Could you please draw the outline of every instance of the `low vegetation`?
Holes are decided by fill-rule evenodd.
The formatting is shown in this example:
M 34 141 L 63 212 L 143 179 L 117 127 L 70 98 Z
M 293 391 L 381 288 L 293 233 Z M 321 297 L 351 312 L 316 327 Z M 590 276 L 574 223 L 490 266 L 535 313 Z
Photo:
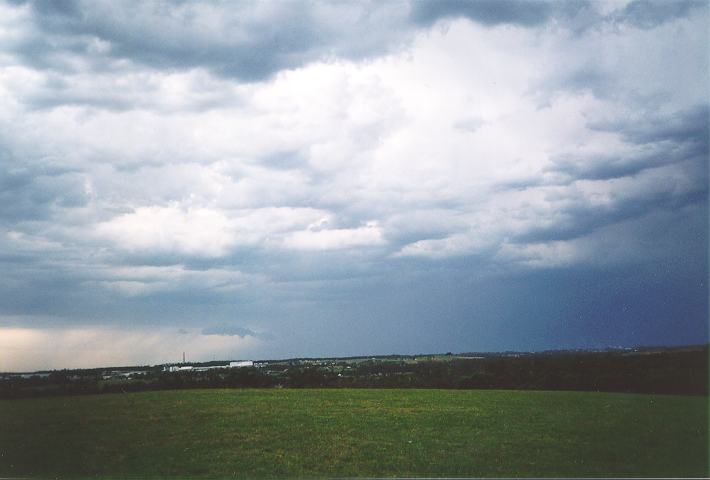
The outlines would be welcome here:
M 81 478 L 94 476 L 124 478 L 131 476 L 205 478 L 400 476 L 405 477 L 478 477 L 483 476 L 706 477 L 708 473 L 707 397 L 576 392 L 385 389 L 271 389 L 216 389 L 0 400 L 0 477 Z

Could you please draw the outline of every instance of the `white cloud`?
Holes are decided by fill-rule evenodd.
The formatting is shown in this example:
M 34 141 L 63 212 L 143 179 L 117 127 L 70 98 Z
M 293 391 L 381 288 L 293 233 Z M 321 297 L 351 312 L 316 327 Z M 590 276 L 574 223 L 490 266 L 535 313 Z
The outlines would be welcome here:
M 119 248 L 131 251 L 174 252 L 207 257 L 224 255 L 235 242 L 233 227 L 229 219 L 220 212 L 204 208 L 191 208 L 184 210 L 174 207 L 139 207 L 134 212 L 121 215 L 96 227 L 97 236 L 116 244 Z
M 483 253 L 486 249 L 490 249 L 493 243 L 488 239 L 477 238 L 472 234 L 455 234 L 441 239 L 432 239 L 420 240 L 403 246 L 399 252 L 395 253 L 394 257 L 422 257 L 434 259 L 439 259 L 454 256 L 477 254 Z
M 545 243 L 511 244 L 507 243 L 502 245 L 497 253 L 497 257 L 504 262 L 509 262 L 515 265 L 521 265 L 532 268 L 548 268 L 568 266 L 579 261 L 586 252 L 580 252 L 577 242 L 563 241 L 554 241 Z
M 364 226 L 350 229 L 333 229 L 307 230 L 290 233 L 285 239 L 284 243 L 287 248 L 291 248 L 299 250 L 321 250 L 342 249 L 354 247 L 363 247 L 384 245 L 385 241 L 380 228 L 376 222 L 370 222 Z
M 166 207 L 138 207 L 131 213 L 123 214 L 95 226 L 96 237 L 129 252 L 171 253 L 199 257 L 219 257 L 227 255 L 235 248 L 242 246 L 270 248 L 323 249 L 342 248 L 384 244 L 382 233 L 376 222 L 355 229 L 301 230 L 307 226 L 331 217 L 328 212 L 310 208 L 277 207 L 239 210 L 226 210 L 188 207 L 183 209 L 178 204 Z
M 104 100 L 116 93 L 118 101 L 137 108 L 118 112 L 93 101 L 24 114 L 24 126 L 11 126 L 23 146 L 66 167 L 82 171 L 98 240 L 132 252 L 165 252 L 212 258 L 224 257 L 240 247 L 316 249 L 346 249 L 391 244 L 400 254 L 437 257 L 486 251 L 528 230 L 567 228 L 570 205 L 598 206 L 612 211 L 634 200 L 629 192 L 654 188 L 643 176 L 604 181 L 584 181 L 564 186 L 575 177 L 557 170 L 563 160 L 576 169 L 575 158 L 593 159 L 595 155 L 639 157 L 642 147 L 628 143 L 617 133 L 594 128 L 595 123 L 628 117 L 634 106 L 595 94 L 593 89 L 564 89 L 565 83 L 553 85 L 550 81 L 589 67 L 584 62 L 597 57 L 589 45 L 597 39 L 628 44 L 628 55 L 636 55 L 650 33 L 646 30 L 598 31 L 575 35 L 561 28 L 543 31 L 511 26 L 485 27 L 462 19 L 417 34 L 409 51 L 360 63 L 343 60 L 311 64 L 279 74 L 264 83 L 239 85 L 199 69 L 167 72 L 139 69 L 108 71 L 98 77 L 80 72 L 60 78 L 74 95 Z M 8 66 L 0 80 L 6 91 L 26 101 L 52 91 L 50 73 Z M 395 219 L 440 208 L 443 217 L 454 219 L 452 231 L 433 218 L 430 226 L 411 227 Z M 634 72 L 602 70 L 601 76 L 623 78 L 619 95 L 631 94 L 638 80 Z M 698 44 L 691 21 L 679 20 L 658 28 L 678 30 L 685 41 Z M 647 50 L 653 60 L 644 67 L 664 71 L 662 60 L 669 57 L 661 47 Z M 331 217 L 331 228 L 313 232 L 307 226 L 325 214 Z M 668 78 L 647 92 L 674 91 Z M 345 226 L 374 221 L 377 228 Z M 474 117 L 476 129 L 459 128 Z M 700 102 L 698 88 L 692 87 L 691 98 Z M 389 243 L 389 239 L 408 239 L 404 245 Z M 518 183 L 526 187 L 519 191 L 509 190 Z M 561 45 L 560 38 L 573 43 L 574 47 Z

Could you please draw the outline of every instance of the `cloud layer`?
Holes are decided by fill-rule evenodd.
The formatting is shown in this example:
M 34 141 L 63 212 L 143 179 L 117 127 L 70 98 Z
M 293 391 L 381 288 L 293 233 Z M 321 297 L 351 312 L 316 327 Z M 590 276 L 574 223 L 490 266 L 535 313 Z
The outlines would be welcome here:
M 707 298 L 708 88 L 708 8 L 705 2 L 508 2 L 275 3 L 241 4 L 214 2 L 12 2 L 0 5 L 0 263 L 0 327 L 11 329 L 115 329 L 179 337 L 179 329 L 253 341 L 256 356 L 410 352 L 704 341 L 707 337 Z M 656 307 L 638 290 L 665 294 L 667 303 Z M 38 365 L 29 346 L 15 349 L 31 365 Z

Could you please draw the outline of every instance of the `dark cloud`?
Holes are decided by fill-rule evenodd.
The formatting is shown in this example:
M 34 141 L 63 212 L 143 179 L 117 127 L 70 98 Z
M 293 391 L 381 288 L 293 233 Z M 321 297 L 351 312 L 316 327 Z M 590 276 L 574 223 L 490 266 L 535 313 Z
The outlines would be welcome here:
M 675 179 L 669 181 L 665 187 L 656 182 L 646 190 L 626 197 L 620 195 L 604 207 L 571 194 L 566 198 L 562 197 L 555 200 L 559 207 L 555 214 L 554 226 L 546 225 L 533 226 L 524 232 L 510 237 L 517 243 L 536 243 L 575 239 L 588 235 L 605 227 L 620 222 L 653 214 L 660 211 L 672 212 L 689 205 L 701 205 L 707 202 L 707 166 L 697 163 L 691 167 L 686 167 L 686 175 L 698 177 L 690 186 L 677 186 Z M 653 242 L 653 238 L 648 238 L 648 242 Z
M 688 205 L 706 203 L 708 194 L 708 139 L 710 112 L 706 104 L 668 114 L 658 114 L 594 125 L 595 129 L 619 134 L 632 148 L 628 154 L 585 156 L 564 155 L 554 159 L 547 172 L 562 179 L 559 186 L 546 186 L 533 179 L 529 184 L 513 185 L 514 189 L 535 188 L 546 188 L 548 203 L 555 205 L 553 226 L 543 222 L 512 238 L 517 242 L 542 242 L 574 239 L 588 234 L 607 225 L 661 211 L 673 211 Z M 631 191 L 625 191 L 623 187 L 614 188 L 602 204 L 581 194 L 575 185 L 579 181 L 600 182 L 612 181 L 620 185 L 634 185 Z M 602 183 L 599 189 L 607 188 Z
M 6 225 L 20 221 L 45 220 L 49 218 L 55 208 L 65 208 L 80 207 L 86 205 L 88 199 L 83 187 L 81 176 L 73 173 L 51 174 L 47 175 L 43 173 L 25 168 L 16 169 L 0 170 L 0 223 Z
M 527 27 L 535 27 L 554 21 L 578 34 L 608 24 L 627 24 L 642 28 L 652 28 L 660 24 L 688 16 L 695 9 L 707 9 L 707 3 L 700 0 L 680 0 L 676 1 L 654 0 L 636 0 L 627 5 L 620 11 L 614 11 L 604 16 L 595 7 L 595 2 L 584 0 L 556 1 L 533 0 L 423 0 L 412 2 L 412 18 L 417 24 L 430 25 L 441 19 L 450 18 L 464 18 L 485 25 L 512 24 Z
M 567 155 L 559 156 L 553 160 L 553 165 L 548 171 L 565 174 L 565 183 L 581 180 L 607 180 L 631 176 L 645 170 L 684 161 L 690 158 L 696 158 L 702 151 L 695 145 L 670 146 L 657 146 L 647 151 L 624 154 L 577 156 Z
M 442 18 L 463 17 L 487 25 L 492 25 L 506 23 L 533 26 L 543 23 L 549 19 L 555 8 L 553 3 L 540 0 L 481 0 L 477 1 L 461 0 L 423 0 L 412 3 L 412 17 L 416 22 L 427 25 L 431 24 Z
M 699 7 L 702 2 L 696 1 L 681 2 L 649 1 L 634 2 L 621 11 L 613 11 L 607 14 L 600 11 L 598 2 L 586 0 L 552 1 L 538 0 L 423 0 L 411 2 L 411 18 L 415 23 L 428 26 L 442 19 L 464 18 L 483 25 L 492 26 L 507 24 L 531 28 L 538 27 L 553 23 L 576 34 L 583 34 L 587 31 L 597 29 L 609 24 L 629 23 L 635 26 L 647 28 L 688 15 L 694 7 Z M 582 77 L 577 81 L 585 81 Z
M 708 144 L 710 108 L 706 103 L 686 110 L 663 114 L 646 114 L 638 118 L 593 123 L 591 127 L 599 130 L 619 133 L 629 141 L 638 144 L 643 144 L 666 141 L 678 143 L 692 143 L 697 145 L 699 149 L 707 149 Z
M 635 0 L 620 9 L 615 9 L 607 13 L 600 11 L 598 2 L 581 0 L 583 1 L 552 2 L 556 8 L 554 19 L 560 21 L 559 25 L 563 26 L 578 35 L 587 33 L 591 31 L 600 31 L 609 27 L 628 26 L 643 29 L 651 29 L 667 22 L 671 22 L 692 15 L 694 10 L 707 8 L 707 3 L 700 0 Z
M 281 70 L 296 68 L 313 61 L 336 58 L 360 59 L 382 54 L 409 43 L 417 27 L 428 26 L 444 18 L 464 18 L 486 25 L 511 24 L 534 28 L 554 20 L 576 31 L 606 22 L 623 22 L 646 28 L 690 14 L 694 9 L 707 7 L 701 1 L 636 1 L 626 6 L 623 11 L 601 16 L 589 1 L 554 2 L 539 0 L 424 0 L 411 2 L 367 3 L 320 3 L 280 2 L 261 4 L 218 2 L 85 2 L 81 0 L 30 1 L 36 29 L 13 43 L 12 49 L 35 67 L 63 71 L 80 71 L 87 68 L 97 71 L 110 71 L 116 68 L 113 61 L 125 59 L 154 69 L 173 70 L 205 68 L 219 75 L 251 82 L 262 80 Z M 585 84 L 585 78 L 576 78 L 577 83 Z
M 671 213 L 647 219 L 640 226 L 630 222 L 618 226 L 617 232 L 630 231 L 650 244 L 663 245 L 660 252 L 638 251 L 639 256 L 647 256 L 643 264 L 621 260 L 627 253 L 614 252 L 611 248 L 599 253 L 617 257 L 600 270 L 599 265 L 499 273 L 482 277 L 471 273 L 485 269 L 480 259 L 464 258 L 449 262 L 417 262 L 406 272 L 371 281 L 351 291 L 350 299 L 367 298 L 368 302 L 354 301 L 337 305 L 330 311 L 313 311 L 309 324 L 302 324 L 288 338 L 298 345 L 335 355 L 345 351 L 360 354 L 398 352 L 415 354 L 426 351 L 445 351 L 565 348 L 570 347 L 604 347 L 612 345 L 669 344 L 693 343 L 708 337 L 706 279 L 707 274 L 706 227 L 698 210 L 681 215 Z M 678 248 L 671 258 L 667 248 Z M 411 275 L 418 266 L 420 274 Z M 668 324 L 677 325 L 669 331 Z
M 708 2 L 700 0 L 676 0 L 672 1 L 658 0 L 635 0 L 627 5 L 624 9 L 613 17 L 615 21 L 628 23 L 637 27 L 644 28 L 652 28 L 659 24 L 687 16 L 693 9 L 707 9 Z
M 647 169 L 692 160 L 704 165 L 709 151 L 710 111 L 708 105 L 699 105 L 689 109 L 668 114 L 644 115 L 639 118 L 633 118 L 601 123 L 597 122 L 590 125 L 592 129 L 618 134 L 628 143 L 642 148 L 634 152 L 624 155 L 591 156 L 577 157 L 573 155 L 566 155 L 553 159 L 553 166 L 547 171 L 563 173 L 573 180 L 585 179 L 602 180 L 633 175 Z
M 306 4 L 299 2 L 280 2 L 260 4 L 221 2 L 196 3 L 152 2 L 84 2 L 78 0 L 61 2 L 31 2 L 37 30 L 15 46 L 15 50 L 35 66 L 65 70 L 76 70 L 76 64 L 69 56 L 80 56 L 84 64 L 89 63 L 94 70 L 112 69 L 111 59 L 125 59 L 157 69 L 182 70 L 203 67 L 219 75 L 249 82 L 262 80 L 281 70 L 299 67 L 308 62 L 340 56 L 362 58 L 387 51 L 404 39 L 400 20 L 406 17 L 406 4 L 381 5 L 374 9 L 361 4 Z M 400 28 L 387 28 L 387 24 L 393 22 Z

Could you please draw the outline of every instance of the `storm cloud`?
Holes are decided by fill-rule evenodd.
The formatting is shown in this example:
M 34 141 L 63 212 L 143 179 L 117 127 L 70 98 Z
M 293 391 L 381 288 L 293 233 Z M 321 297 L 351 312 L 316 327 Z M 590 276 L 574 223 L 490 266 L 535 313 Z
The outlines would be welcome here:
M 706 2 L 458 2 L 120 2 L 9 2 L 0 5 L 0 335 L 7 355 L 0 357 L 0 370 L 122 363 L 175 361 L 184 350 L 194 359 L 370 354 L 698 343 L 707 341 L 708 141 L 708 8 Z M 62 351 L 84 352 L 73 360 Z

